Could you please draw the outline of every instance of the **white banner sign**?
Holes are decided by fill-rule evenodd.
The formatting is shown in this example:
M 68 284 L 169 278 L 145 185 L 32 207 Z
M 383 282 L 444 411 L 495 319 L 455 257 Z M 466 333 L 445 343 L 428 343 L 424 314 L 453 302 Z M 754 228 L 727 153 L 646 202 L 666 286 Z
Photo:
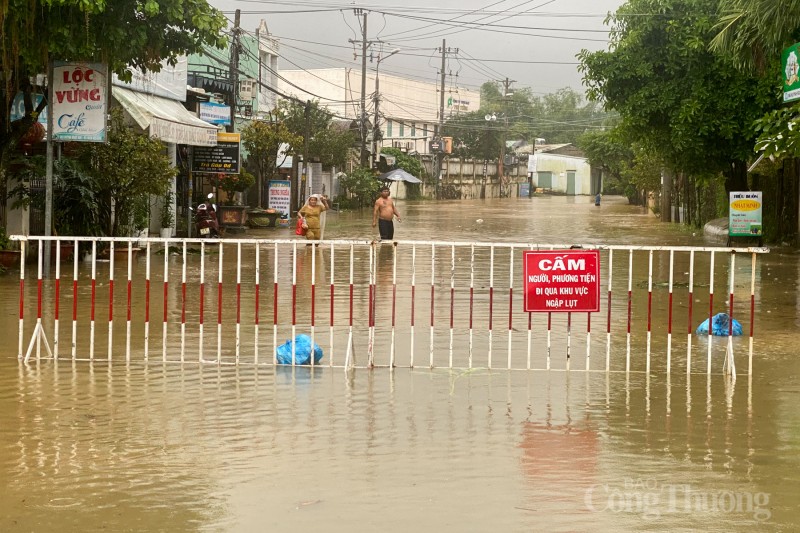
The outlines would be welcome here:
M 107 70 L 106 65 L 97 63 L 73 62 L 54 62 L 52 81 L 53 99 L 50 105 L 52 112 L 52 139 L 56 141 L 106 142 L 106 123 L 108 100 Z
M 230 106 L 226 105 L 209 102 L 201 102 L 199 105 L 199 118 L 214 125 L 230 125 Z
M 538 164 L 537 156 L 533 154 L 532 153 L 529 157 L 528 162 L 528 167 L 527 171 L 530 173 L 536 173 L 537 171 L 537 162 Z
M 159 139 L 165 142 L 180 144 L 187 144 L 197 146 L 216 146 L 217 142 L 217 130 L 195 126 L 164 120 L 158 117 L 153 117 L 150 124 L 149 129 L 150 137 Z
M 290 215 L 291 193 L 291 182 L 282 180 L 273 180 L 269 182 L 268 199 L 269 208 L 274 209 L 285 215 Z

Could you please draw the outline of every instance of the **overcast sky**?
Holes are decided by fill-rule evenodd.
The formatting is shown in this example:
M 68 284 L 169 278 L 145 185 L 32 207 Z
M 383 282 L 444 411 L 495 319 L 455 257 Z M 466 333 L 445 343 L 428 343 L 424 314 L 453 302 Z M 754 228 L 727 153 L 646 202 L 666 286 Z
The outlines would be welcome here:
M 367 0 L 356 4 L 325 0 L 210 0 L 211 4 L 224 12 L 233 21 L 235 8 L 241 9 L 241 27 L 252 32 L 264 18 L 271 33 L 281 39 L 279 69 L 345 67 L 360 68 L 360 44 L 355 47 L 348 40 L 361 40 L 361 17 L 356 17 L 353 8 L 360 7 L 368 10 L 368 40 L 377 42 L 370 49 L 375 57 L 383 47 L 384 55 L 397 48 L 402 51 L 381 63 L 381 71 L 435 82 L 442 55 L 437 50 L 445 38 L 447 47 L 454 50 L 447 58 L 448 86 L 476 88 L 489 79 L 516 79 L 514 86 L 528 86 L 537 94 L 547 94 L 567 85 L 582 92 L 581 77 L 577 70 L 576 54 L 583 48 L 594 50 L 607 48 L 608 27 L 602 24 L 608 12 L 616 10 L 624 2 L 620 0 L 503 0 L 492 2 L 473 0 L 438 0 L 434 2 L 419 0 Z

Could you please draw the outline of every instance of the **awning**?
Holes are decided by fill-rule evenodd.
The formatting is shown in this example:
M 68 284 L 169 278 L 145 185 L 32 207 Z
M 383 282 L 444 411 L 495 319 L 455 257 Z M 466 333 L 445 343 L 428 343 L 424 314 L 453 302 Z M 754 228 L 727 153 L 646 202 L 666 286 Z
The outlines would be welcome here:
M 185 109 L 181 103 L 161 97 L 146 94 L 115 86 L 112 90 L 113 96 L 141 128 L 148 131 L 150 137 L 157 138 L 165 142 L 198 146 L 216 146 L 218 128 L 200 119 Z

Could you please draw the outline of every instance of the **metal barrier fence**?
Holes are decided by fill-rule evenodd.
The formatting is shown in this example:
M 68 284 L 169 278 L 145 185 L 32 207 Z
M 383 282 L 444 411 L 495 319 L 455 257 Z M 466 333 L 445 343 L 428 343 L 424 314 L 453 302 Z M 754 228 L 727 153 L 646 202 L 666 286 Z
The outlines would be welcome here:
M 604 308 L 598 313 L 524 313 L 521 292 L 523 250 L 566 250 L 576 245 L 416 241 L 322 241 L 312 246 L 301 240 L 11 237 L 21 243 L 18 358 L 42 357 L 42 344 L 49 358 L 62 358 L 62 300 L 71 305 L 70 359 L 118 358 L 147 360 L 157 356 L 161 361 L 275 364 L 278 344 L 288 334 L 295 363 L 295 336 L 304 332 L 327 351 L 326 366 L 403 366 L 569 370 L 577 352 L 586 370 L 651 371 L 654 367 L 669 373 L 679 364 L 686 373 L 700 365 L 710 375 L 717 345 L 722 350 L 723 372 L 736 375 L 734 351 L 740 340 L 693 335 L 696 321 L 715 315 L 714 286 L 723 284 L 728 297 L 717 307 L 743 323 L 748 341 L 748 373 L 752 373 L 758 258 L 767 248 L 737 248 L 581 245 L 584 250 L 600 249 Z M 43 246 L 54 241 L 55 277 L 43 280 Z M 61 290 L 62 257 L 71 248 L 72 291 Z M 32 254 L 35 245 L 37 284 L 35 290 L 25 285 L 27 254 Z M 208 349 L 207 311 L 214 312 L 216 345 Z M 672 337 L 687 324 L 685 352 L 674 349 Z M 26 308 L 35 297 L 37 318 L 32 330 L 25 323 Z M 695 305 L 707 291 L 708 315 L 695 312 Z M 692 351 L 707 344 L 705 361 L 692 362 Z M 606 336 L 592 337 L 592 320 L 601 323 Z M 101 309 L 107 309 L 107 330 L 98 327 Z M 261 337 L 264 320 L 272 331 L 271 340 Z M 115 289 L 115 277 L 125 276 L 125 290 Z M 124 345 L 119 339 L 121 323 L 125 322 Z M 97 339 L 108 341 L 105 351 L 98 348 Z M 600 354 L 600 362 L 592 365 L 592 353 Z M 107 296 L 99 294 L 107 281 Z M 151 335 L 160 332 L 160 343 Z M 735 261 L 744 254 L 749 261 Z

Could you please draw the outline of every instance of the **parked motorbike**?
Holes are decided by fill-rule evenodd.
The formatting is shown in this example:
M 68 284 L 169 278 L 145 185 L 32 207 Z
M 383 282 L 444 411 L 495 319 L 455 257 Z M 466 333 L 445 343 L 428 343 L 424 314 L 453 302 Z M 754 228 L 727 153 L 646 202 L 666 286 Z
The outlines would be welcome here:
M 213 194 L 209 193 L 207 197 L 209 202 L 202 203 L 197 206 L 194 217 L 196 231 L 201 238 L 219 238 L 219 226 L 216 211 L 217 213 L 216 205 L 211 202 Z

